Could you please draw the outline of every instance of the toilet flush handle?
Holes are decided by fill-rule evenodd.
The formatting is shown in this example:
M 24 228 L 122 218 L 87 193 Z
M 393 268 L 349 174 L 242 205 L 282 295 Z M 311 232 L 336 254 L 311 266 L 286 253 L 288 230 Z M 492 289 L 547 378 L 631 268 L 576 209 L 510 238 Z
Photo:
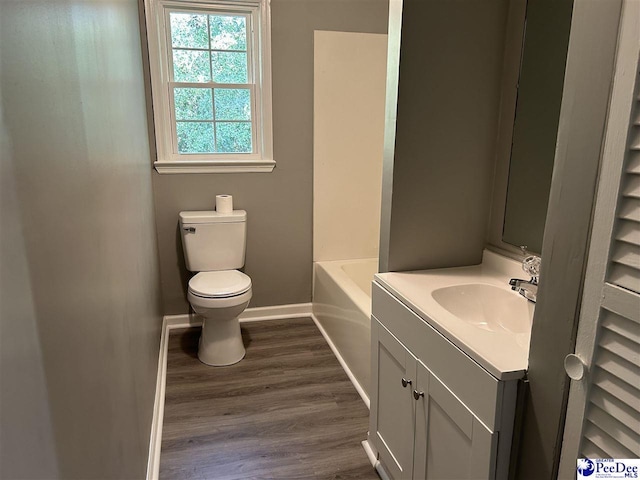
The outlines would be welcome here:
M 194 233 L 196 232 L 196 228 L 194 227 L 183 227 L 183 230 L 186 232 L 190 233 Z

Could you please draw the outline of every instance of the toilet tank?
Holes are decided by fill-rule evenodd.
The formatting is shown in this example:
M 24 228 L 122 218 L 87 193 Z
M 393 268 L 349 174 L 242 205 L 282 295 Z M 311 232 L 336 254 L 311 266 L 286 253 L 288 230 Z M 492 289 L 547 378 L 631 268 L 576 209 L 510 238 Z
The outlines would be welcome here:
M 247 216 L 245 210 L 235 210 L 230 214 L 221 214 L 215 211 L 184 211 L 179 214 L 183 249 L 187 270 L 196 272 L 239 269 L 244 265 L 246 245 L 246 220 Z

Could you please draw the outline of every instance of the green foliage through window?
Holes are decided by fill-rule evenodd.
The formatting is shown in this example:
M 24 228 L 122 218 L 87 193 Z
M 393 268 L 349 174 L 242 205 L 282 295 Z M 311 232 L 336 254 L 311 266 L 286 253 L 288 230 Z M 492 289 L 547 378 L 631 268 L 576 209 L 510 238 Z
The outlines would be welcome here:
M 170 20 L 173 67 L 173 80 L 177 85 L 173 89 L 174 113 L 178 150 L 182 154 L 215 153 L 253 153 L 252 94 L 247 43 L 247 17 L 243 15 L 215 15 L 191 12 L 170 12 Z M 203 84 L 201 88 L 193 85 L 177 86 L 182 83 Z M 248 85 L 240 89 L 235 85 Z
M 214 137 L 213 122 L 176 122 L 177 135 L 178 139 L 178 151 L 181 153 L 211 153 L 215 152 L 214 143 Z

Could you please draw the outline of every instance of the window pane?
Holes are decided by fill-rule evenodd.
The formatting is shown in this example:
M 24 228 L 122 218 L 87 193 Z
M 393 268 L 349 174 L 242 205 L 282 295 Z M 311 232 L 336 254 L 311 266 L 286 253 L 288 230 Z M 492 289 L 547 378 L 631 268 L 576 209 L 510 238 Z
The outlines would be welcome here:
M 251 120 L 251 99 L 250 90 L 246 89 L 215 89 L 215 104 L 216 120 Z
M 177 122 L 178 153 L 214 153 L 214 141 L 213 122 Z
M 176 120 L 213 120 L 212 95 L 211 89 L 201 88 L 174 88 L 174 92 L 175 114 Z
M 209 52 L 182 50 L 173 50 L 174 81 L 179 82 L 210 82 Z
M 242 16 L 210 15 L 211 43 L 211 48 L 223 50 L 246 50 L 246 39 L 247 35 L 246 26 L 246 18 Z
M 243 84 L 248 83 L 247 64 L 247 53 L 225 52 L 211 52 L 212 60 L 212 67 L 213 81 L 220 83 L 234 83 Z
M 207 22 L 207 15 L 203 14 L 179 13 L 171 12 L 170 15 L 172 47 L 193 48 L 200 48 L 209 49 L 209 44 Z
M 216 126 L 217 140 L 216 144 L 218 152 L 233 153 L 252 153 L 252 147 L 251 122 L 216 122 Z

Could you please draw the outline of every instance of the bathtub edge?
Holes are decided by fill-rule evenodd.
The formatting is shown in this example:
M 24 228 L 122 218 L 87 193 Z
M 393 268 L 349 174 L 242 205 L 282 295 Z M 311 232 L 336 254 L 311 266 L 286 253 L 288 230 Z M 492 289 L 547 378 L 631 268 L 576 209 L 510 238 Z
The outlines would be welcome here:
M 313 312 L 310 316 L 323 336 L 346 374 L 368 409 L 370 409 L 370 399 L 366 392 L 358 381 L 345 361 L 332 340 Z

